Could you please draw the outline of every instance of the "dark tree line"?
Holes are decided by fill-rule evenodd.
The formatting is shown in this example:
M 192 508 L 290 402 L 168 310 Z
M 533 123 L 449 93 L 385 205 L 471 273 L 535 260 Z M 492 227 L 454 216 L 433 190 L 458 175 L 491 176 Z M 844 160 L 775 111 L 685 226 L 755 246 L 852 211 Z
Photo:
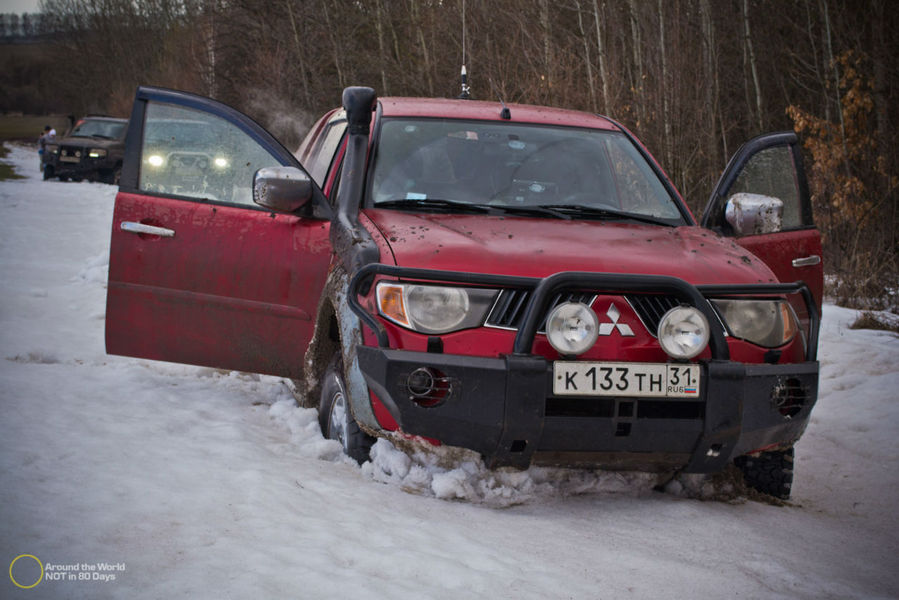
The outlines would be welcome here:
M 885 0 L 531 0 L 43 0 L 41 13 L 58 35 L 53 73 L 54 93 L 67 112 L 104 111 L 126 115 L 136 85 L 146 82 L 211 95 L 251 114 L 292 147 L 315 116 L 338 103 L 343 86 L 369 84 L 382 95 L 457 96 L 460 91 L 459 71 L 464 57 L 474 98 L 561 106 L 605 113 L 633 129 L 658 158 L 695 211 L 700 211 L 727 159 L 743 141 L 764 131 L 796 128 L 806 144 L 815 205 L 826 243 L 828 271 L 856 284 L 841 290 L 846 295 L 884 297 L 883 287 L 899 284 L 897 192 L 899 172 L 895 143 L 899 114 L 899 13 Z

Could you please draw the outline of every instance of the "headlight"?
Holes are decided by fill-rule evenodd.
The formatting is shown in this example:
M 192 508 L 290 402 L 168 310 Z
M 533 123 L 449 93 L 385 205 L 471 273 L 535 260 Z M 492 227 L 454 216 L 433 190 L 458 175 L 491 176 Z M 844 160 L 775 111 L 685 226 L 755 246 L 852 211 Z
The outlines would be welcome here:
M 496 295 L 496 290 L 413 284 L 403 284 L 382 282 L 377 285 L 377 297 L 380 313 L 391 321 L 420 333 L 445 333 L 462 329 L 480 326 Z
M 789 304 L 782 300 L 719 300 L 712 300 L 733 336 L 761 346 L 771 348 L 784 345 L 792 339 L 798 331 L 798 327 L 795 316 Z
M 94 159 L 101 158 L 105 158 L 107 155 L 107 150 L 103 149 L 98 149 L 94 148 L 89 150 L 89 157 Z
M 701 353 L 707 345 L 709 340 L 709 324 L 704 315 L 695 307 L 685 306 L 680 306 L 670 309 L 661 319 L 658 328 L 657 337 L 664 351 L 670 356 L 676 359 L 690 359 Z
M 594 312 L 586 304 L 571 302 L 566 302 L 556 307 L 547 318 L 546 329 L 547 338 L 553 348 L 563 355 L 578 355 L 584 353 L 594 345 L 598 336 L 598 320 Z
M 58 154 L 58 145 L 52 144 L 47 144 L 46 147 L 46 151 L 49 153 L 54 154 Z
M 227 159 L 222 157 L 216 157 L 213 161 L 214 166 L 219 169 L 224 169 L 228 167 L 229 163 Z
M 158 168 L 164 164 L 164 159 L 161 155 L 153 154 L 146 159 L 150 166 Z

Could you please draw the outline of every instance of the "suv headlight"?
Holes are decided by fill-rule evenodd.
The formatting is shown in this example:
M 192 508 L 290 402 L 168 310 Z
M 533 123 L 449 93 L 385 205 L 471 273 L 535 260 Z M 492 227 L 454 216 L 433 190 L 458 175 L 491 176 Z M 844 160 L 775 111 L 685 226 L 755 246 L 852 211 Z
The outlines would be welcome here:
M 497 293 L 496 290 L 429 285 L 380 282 L 377 287 L 377 300 L 380 313 L 389 320 L 420 333 L 439 334 L 478 326 L 482 324 Z
M 763 347 L 771 348 L 781 346 L 790 341 L 799 330 L 796 318 L 790 305 L 785 300 L 754 300 L 718 299 L 712 301 L 733 337 L 742 339 Z
M 93 148 L 89 150 L 88 156 L 93 159 L 104 158 L 107 156 L 107 150 L 103 149 Z
M 50 153 L 51 154 L 58 154 L 58 145 L 54 144 L 47 144 L 46 147 L 46 152 Z

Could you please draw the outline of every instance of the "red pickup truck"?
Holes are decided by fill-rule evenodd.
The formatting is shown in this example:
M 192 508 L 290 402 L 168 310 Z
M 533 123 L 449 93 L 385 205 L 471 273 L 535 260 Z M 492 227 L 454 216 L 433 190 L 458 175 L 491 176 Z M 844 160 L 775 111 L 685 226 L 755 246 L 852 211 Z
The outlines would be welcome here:
M 294 155 L 248 117 L 221 103 L 182 92 L 142 86 L 134 101 L 112 230 L 106 327 L 108 353 L 283 376 L 300 382 L 306 403 L 318 407 L 323 433 L 361 463 L 376 437 L 421 439 L 477 451 L 491 467 L 545 464 L 656 471 L 717 472 L 734 461 L 756 489 L 784 498 L 790 494 L 794 443 L 806 427 L 818 388 L 817 340 L 822 291 L 821 249 L 796 136 L 789 132 L 761 135 L 740 148 L 718 183 L 699 223 L 663 171 L 631 131 L 604 116 L 552 108 L 463 100 L 377 97 L 369 87 L 345 89 L 342 106 L 319 119 Z

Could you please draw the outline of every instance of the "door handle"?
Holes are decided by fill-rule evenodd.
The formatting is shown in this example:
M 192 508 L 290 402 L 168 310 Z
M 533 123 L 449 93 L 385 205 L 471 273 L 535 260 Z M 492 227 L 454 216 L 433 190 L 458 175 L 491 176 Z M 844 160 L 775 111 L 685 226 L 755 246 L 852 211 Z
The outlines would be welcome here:
M 144 224 L 135 222 L 123 221 L 120 226 L 122 230 L 131 233 L 153 235 L 163 237 L 174 237 L 175 231 L 171 229 Z
M 818 255 L 813 255 L 802 258 L 797 258 L 792 260 L 792 267 L 800 267 L 813 266 L 819 264 L 821 261 L 821 257 Z

